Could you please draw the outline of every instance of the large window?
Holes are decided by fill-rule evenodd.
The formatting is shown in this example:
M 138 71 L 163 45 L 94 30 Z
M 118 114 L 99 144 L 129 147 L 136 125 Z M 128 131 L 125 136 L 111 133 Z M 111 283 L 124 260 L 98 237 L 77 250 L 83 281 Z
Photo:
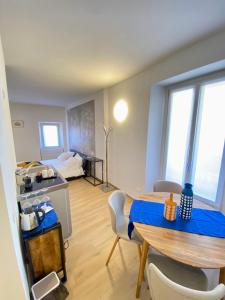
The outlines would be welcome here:
M 60 123 L 40 123 L 40 133 L 41 147 L 44 148 L 57 148 L 62 146 L 61 139 L 62 141 L 61 136 Z
M 199 82 L 191 86 L 183 87 L 179 89 L 171 89 L 169 93 L 168 120 L 167 145 L 166 153 L 165 176 L 167 180 L 175 181 L 180 183 L 189 182 L 193 183 L 195 196 L 200 199 L 219 205 L 222 196 L 220 192 L 223 188 L 225 183 L 224 178 L 223 165 L 225 161 L 225 149 L 224 145 L 225 137 L 225 79 L 221 79 L 213 82 Z
M 170 102 L 170 127 L 168 141 L 167 165 L 166 170 L 166 178 L 169 180 L 182 183 L 184 176 L 186 162 L 190 128 L 191 124 L 192 111 L 193 107 L 193 88 L 188 88 L 190 89 L 186 89 L 172 92 Z

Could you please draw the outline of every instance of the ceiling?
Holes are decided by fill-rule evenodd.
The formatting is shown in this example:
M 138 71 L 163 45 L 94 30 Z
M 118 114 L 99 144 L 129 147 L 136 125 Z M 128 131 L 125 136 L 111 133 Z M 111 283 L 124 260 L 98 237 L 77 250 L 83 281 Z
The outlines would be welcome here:
M 101 89 L 112 85 L 131 76 L 173 52 L 220 30 L 225 27 L 225 0 L 107 0 L 0 0 L 0 28 L 5 55 L 9 93 L 10 101 L 21 102 L 56 104 L 63 104 L 84 97 Z

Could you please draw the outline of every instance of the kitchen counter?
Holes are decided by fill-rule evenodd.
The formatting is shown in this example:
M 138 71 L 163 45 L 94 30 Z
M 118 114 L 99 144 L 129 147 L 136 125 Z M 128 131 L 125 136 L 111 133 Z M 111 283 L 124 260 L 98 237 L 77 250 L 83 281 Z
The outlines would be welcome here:
M 27 198 L 33 197 L 32 193 L 40 191 L 40 195 L 41 194 L 41 190 L 45 189 L 45 194 L 47 191 L 47 193 L 62 189 L 68 188 L 68 182 L 53 168 L 56 175 L 56 178 L 44 179 L 40 182 L 36 182 L 35 178 L 34 177 L 34 181 L 32 184 L 32 190 L 30 191 L 25 191 L 24 184 L 18 185 L 17 186 L 17 196 L 18 194 L 17 200 L 20 201 L 20 196 L 23 195 L 28 194 L 32 194 Z M 28 173 L 29 176 L 32 176 L 32 174 L 36 173 L 35 168 L 32 168 L 31 172 Z M 38 193 L 35 194 L 38 195 Z
M 60 222 L 62 226 L 62 231 L 64 240 L 68 239 L 72 233 L 72 228 L 70 207 L 68 187 L 69 185 L 67 181 L 54 169 L 56 177 L 49 179 L 43 179 L 40 183 L 36 182 L 35 178 L 35 174 L 40 171 L 40 168 L 36 169 L 37 168 L 33 168 L 29 170 L 28 175 L 34 178 L 34 182 L 32 184 L 32 191 L 24 191 L 24 184 L 17 184 L 17 200 L 19 203 L 20 210 L 23 206 L 23 203 L 28 202 L 32 205 L 35 198 L 39 198 L 41 200 L 42 195 L 48 195 L 51 201 L 58 216 Z M 24 182 L 20 178 L 20 179 L 16 181 L 20 183 Z
M 65 182 L 65 180 L 59 176 L 55 177 L 57 178 L 47 179 L 45 179 L 40 182 L 38 182 L 34 181 L 32 185 L 32 190 L 30 191 L 25 191 L 24 185 L 21 185 L 20 188 L 20 194 L 32 193 L 32 192 L 44 189 L 48 189 L 48 192 L 53 191 L 64 188 L 67 188 L 68 186 L 68 182 Z

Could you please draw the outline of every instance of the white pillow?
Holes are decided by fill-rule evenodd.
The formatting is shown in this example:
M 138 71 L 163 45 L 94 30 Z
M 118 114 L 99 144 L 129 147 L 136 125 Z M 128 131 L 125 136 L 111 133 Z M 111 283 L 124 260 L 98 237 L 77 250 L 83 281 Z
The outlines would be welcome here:
M 73 156 L 75 154 L 73 152 L 67 151 L 69 152 L 64 152 L 60 154 L 57 158 L 58 160 L 63 161 L 64 161 Z
M 82 167 L 82 160 L 80 159 L 75 158 L 77 157 L 72 157 L 68 158 L 64 163 L 64 166 L 68 167 L 69 166 L 76 168 L 78 168 Z
M 78 153 L 73 157 L 76 159 L 83 161 L 83 159 Z

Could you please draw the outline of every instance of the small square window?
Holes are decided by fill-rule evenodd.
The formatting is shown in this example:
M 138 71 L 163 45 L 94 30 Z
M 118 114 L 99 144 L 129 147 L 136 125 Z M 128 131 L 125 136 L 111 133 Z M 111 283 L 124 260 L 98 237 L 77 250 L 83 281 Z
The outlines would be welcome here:
M 43 148 L 54 147 L 60 147 L 60 124 L 56 123 L 57 124 L 45 123 L 40 123 L 40 134 L 41 144 Z

